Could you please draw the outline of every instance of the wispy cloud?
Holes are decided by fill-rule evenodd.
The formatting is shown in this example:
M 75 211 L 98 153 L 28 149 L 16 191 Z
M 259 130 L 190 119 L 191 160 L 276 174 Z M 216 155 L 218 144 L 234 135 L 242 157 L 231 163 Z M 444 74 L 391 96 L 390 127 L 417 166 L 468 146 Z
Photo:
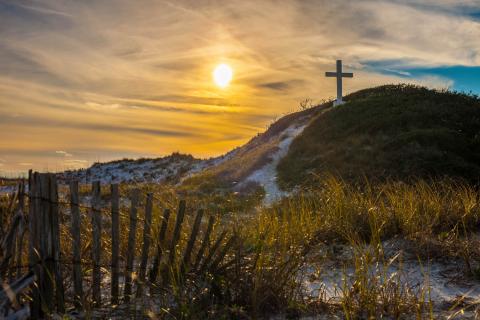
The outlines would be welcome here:
M 69 159 L 64 161 L 64 165 L 66 166 L 66 169 L 75 169 L 85 167 L 87 164 L 88 166 L 89 161 L 82 159 Z
M 101 131 L 113 133 L 124 133 L 150 135 L 154 135 L 168 137 L 202 137 L 202 133 L 199 133 L 177 130 L 159 129 L 151 127 L 137 127 L 129 125 L 116 125 L 99 122 L 86 122 L 80 121 L 72 122 L 64 120 L 31 116 L 17 117 L 19 118 L 4 116 L 0 121 L 1 124 L 18 125 L 26 126 L 26 129 L 36 127 L 54 127 L 57 129 L 62 129 L 66 130 L 68 129 Z M 63 153 L 63 151 L 56 151 L 56 153 Z
M 278 91 L 287 91 L 291 90 L 295 88 L 301 88 L 303 81 L 294 79 L 293 80 L 283 81 L 278 81 L 272 82 L 262 83 L 257 86 L 260 88 L 264 88 L 273 90 Z
M 11 2 L 10 5 L 29 10 L 43 14 L 52 15 L 62 16 L 71 17 L 71 15 L 65 12 L 60 11 L 48 8 L 49 7 L 44 7 L 32 5 L 23 4 L 21 0 L 17 2 Z
M 70 157 L 74 156 L 72 154 L 65 151 L 55 151 L 55 153 L 61 155 L 65 157 Z
M 96 110 L 115 110 L 125 106 L 116 103 L 112 104 L 105 104 L 93 102 L 86 102 L 86 106 L 89 108 Z

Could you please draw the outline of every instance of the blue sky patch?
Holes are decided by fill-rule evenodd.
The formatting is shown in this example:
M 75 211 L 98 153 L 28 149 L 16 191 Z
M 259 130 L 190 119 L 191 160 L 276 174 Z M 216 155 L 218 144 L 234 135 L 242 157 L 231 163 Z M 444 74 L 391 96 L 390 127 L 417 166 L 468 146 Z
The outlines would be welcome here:
M 384 61 L 372 61 L 364 62 L 364 64 L 368 70 L 387 75 L 391 75 L 407 79 L 419 79 L 431 76 L 439 77 L 453 81 L 453 86 L 451 89 L 464 92 L 471 92 L 475 94 L 480 94 L 480 66 L 450 66 L 428 67 L 409 67 L 405 61 L 395 60 L 386 60 Z

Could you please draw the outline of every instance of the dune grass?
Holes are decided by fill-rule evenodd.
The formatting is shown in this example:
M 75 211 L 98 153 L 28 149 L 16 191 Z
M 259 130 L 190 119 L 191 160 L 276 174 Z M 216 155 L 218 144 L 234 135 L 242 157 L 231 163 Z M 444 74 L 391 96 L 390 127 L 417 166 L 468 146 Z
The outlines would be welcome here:
M 262 291 L 258 297 L 255 290 L 248 290 L 253 295 L 252 312 L 279 310 L 287 312 L 293 308 L 300 312 L 314 312 L 320 301 L 312 301 L 301 295 L 300 274 L 309 262 L 308 256 L 320 247 L 341 243 L 353 249 L 354 253 L 349 263 L 353 268 L 353 275 L 345 276 L 348 280 L 341 289 L 340 300 L 330 306 L 332 311 L 341 306 L 341 313 L 348 319 L 390 317 L 397 319 L 407 314 L 419 318 L 433 317 L 428 284 L 420 288 L 410 288 L 408 283 L 400 281 L 401 272 L 391 275 L 386 272 L 392 264 L 401 265 L 400 258 L 384 255 L 383 242 L 398 237 L 415 243 L 414 253 L 421 263 L 438 256 L 464 259 L 466 267 L 465 276 L 478 273 L 480 258 L 478 243 L 468 239 L 478 231 L 480 219 L 479 194 L 474 188 L 467 184 L 450 180 L 430 181 L 421 180 L 411 184 L 389 182 L 374 186 L 364 185 L 360 187 L 345 183 L 339 179 L 331 176 L 322 179 L 316 189 L 302 192 L 248 218 L 244 218 L 240 232 L 244 245 L 254 245 L 258 248 L 260 264 L 250 271 L 259 275 L 251 277 L 261 280 Z M 275 298 L 269 298 L 266 293 L 275 293 Z M 276 302 L 272 308 L 272 301 Z
M 335 176 L 325 176 L 318 180 L 315 188 L 302 190 L 268 208 L 219 210 L 214 206 L 208 207 L 208 202 L 218 200 L 200 195 L 188 195 L 187 218 L 177 249 L 179 256 L 187 244 L 194 211 L 202 206 L 217 217 L 214 236 L 226 229 L 228 236 L 234 236 L 235 242 L 219 268 L 213 273 L 192 274 L 185 278 L 174 276 L 179 269 L 179 265 L 170 266 L 171 282 L 168 287 L 135 301 L 135 315 L 161 319 L 235 319 L 266 318 L 273 315 L 284 315 L 292 318 L 317 313 L 325 313 L 349 319 L 408 318 L 425 319 L 434 318 L 435 301 L 431 301 L 428 283 L 414 289 L 402 276 L 402 256 L 385 252 L 384 243 L 391 239 L 402 239 L 415 245 L 405 248 L 419 260 L 419 266 L 425 265 L 424 274 L 428 278 L 427 262 L 440 256 L 464 261 L 464 276 L 479 282 L 480 266 L 479 242 L 474 239 L 480 225 L 480 192 L 467 183 L 447 179 L 430 181 L 420 180 L 411 183 L 387 182 L 372 185 L 366 182 L 358 185 L 346 182 Z M 324 253 L 338 245 L 347 248 L 353 253 L 337 267 L 342 270 L 344 279 L 334 300 L 323 295 L 312 296 L 306 293 L 304 281 L 307 269 L 314 265 L 322 267 Z M 158 225 L 164 208 L 170 208 L 173 213 L 166 237 L 171 235 L 179 196 L 175 190 L 144 185 L 144 191 L 154 191 L 155 204 L 153 215 L 154 225 Z M 82 231 L 82 252 L 88 265 L 91 228 L 84 212 Z M 105 264 L 104 274 L 108 277 L 108 267 L 110 242 L 109 227 L 108 222 L 104 226 L 102 258 Z M 64 259 L 69 260 L 71 238 L 68 226 L 68 216 L 64 216 L 67 227 L 61 230 Z M 128 202 L 121 213 L 121 230 L 128 230 Z M 127 240 L 127 232 L 122 232 L 121 247 L 124 256 Z M 132 186 L 124 185 L 121 193 L 126 196 Z M 140 249 L 141 227 L 137 233 L 138 253 Z M 158 230 L 154 228 L 152 241 L 156 241 Z M 104 199 L 108 201 L 108 190 L 104 189 Z M 85 307 L 93 314 L 87 299 Z M 393 273 L 389 271 L 392 266 L 400 271 Z M 230 194 L 223 202 L 233 201 Z M 0 202 L 5 206 L 9 201 L 4 199 Z M 142 226 L 142 211 L 138 225 Z M 105 221 L 109 221 L 107 210 Z M 199 249 L 196 243 L 194 253 Z M 64 271 L 68 274 L 68 265 Z
M 419 180 L 413 183 L 388 182 L 373 186 L 366 183 L 359 186 L 346 183 L 337 177 L 329 176 L 321 179 L 314 190 L 305 190 L 269 208 L 262 208 L 250 215 L 229 215 L 226 223 L 234 225 L 238 240 L 236 255 L 231 256 L 232 261 L 238 259 L 234 266 L 219 277 L 212 275 L 210 286 L 216 287 L 210 298 L 197 305 L 191 301 L 188 306 L 197 310 L 210 310 L 213 318 L 223 316 L 227 318 L 241 316 L 246 318 L 280 314 L 295 316 L 320 312 L 327 312 L 351 319 L 365 318 L 376 319 L 383 317 L 398 319 L 409 317 L 419 319 L 435 318 L 428 281 L 420 287 L 412 287 L 402 275 L 402 259 L 400 255 L 389 256 L 384 252 L 383 243 L 390 239 L 403 239 L 415 245 L 406 249 L 417 257 L 422 272 L 428 280 L 427 262 L 436 257 L 459 259 L 465 262 L 465 278 L 479 273 L 480 255 L 477 242 L 471 240 L 480 223 L 479 193 L 475 188 L 465 183 L 447 179 L 434 181 Z M 338 293 L 338 299 L 332 301 L 320 296 L 311 298 L 305 295 L 302 280 L 303 274 L 318 250 L 339 243 L 351 249 L 353 253 L 347 264 L 354 272 L 344 274 L 345 280 Z M 394 267 L 399 270 L 392 274 L 390 268 Z

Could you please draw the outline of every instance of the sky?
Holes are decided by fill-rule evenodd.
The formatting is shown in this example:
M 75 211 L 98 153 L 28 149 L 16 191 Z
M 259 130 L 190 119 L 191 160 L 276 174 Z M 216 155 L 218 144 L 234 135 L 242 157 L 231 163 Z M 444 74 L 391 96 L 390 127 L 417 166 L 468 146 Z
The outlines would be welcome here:
M 159 157 L 178 151 L 204 158 L 220 155 L 246 142 L 282 115 L 297 110 L 300 101 L 308 98 L 317 103 L 335 96 L 335 79 L 324 77 L 325 71 L 334 71 L 336 59 L 343 59 L 345 71 L 354 73 L 354 78 L 344 80 L 345 93 L 382 84 L 406 82 L 437 88 L 446 88 L 480 94 L 480 0 L 276 0 L 235 1 L 223 0 L 150 1 L 102 0 L 0 0 L 0 174 L 15 174 L 30 169 L 55 171 L 85 167 L 96 161 L 107 161 L 120 158 Z M 234 75 L 231 84 L 222 90 L 212 82 L 212 70 L 222 62 L 232 67 Z

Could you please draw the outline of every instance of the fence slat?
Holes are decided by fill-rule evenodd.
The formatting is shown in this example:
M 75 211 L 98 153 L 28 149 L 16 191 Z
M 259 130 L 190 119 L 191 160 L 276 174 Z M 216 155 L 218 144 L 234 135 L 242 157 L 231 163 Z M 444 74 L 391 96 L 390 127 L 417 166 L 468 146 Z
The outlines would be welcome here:
M 16 277 L 18 278 L 22 277 L 22 271 L 23 261 L 22 259 L 24 250 L 23 246 L 24 238 L 26 230 L 26 224 L 25 226 L 26 221 L 25 216 L 26 218 L 25 209 L 25 182 L 26 181 L 22 180 L 19 186 L 18 203 L 18 210 L 22 217 L 22 219 L 17 240 L 16 262 L 17 268 L 16 273 Z
M 141 296 L 143 292 L 143 285 L 145 281 L 146 271 L 147 266 L 150 243 L 151 223 L 152 219 L 153 193 L 148 193 L 146 198 L 145 211 L 145 217 L 143 231 L 143 243 L 141 257 L 140 267 L 138 279 L 137 284 L 137 297 Z
M 216 258 L 208 267 L 212 272 L 215 272 L 217 268 L 225 257 L 228 252 L 228 251 L 234 244 L 237 239 L 236 235 L 232 235 L 234 236 L 231 236 L 221 251 Z
M 223 231 L 217 239 L 216 241 L 209 251 L 209 253 L 205 259 L 204 260 L 202 265 L 199 269 L 199 274 L 201 274 L 205 272 L 209 266 L 212 259 L 216 251 L 217 251 L 221 244 L 226 234 L 226 231 Z
M 41 245 L 41 255 L 43 267 L 42 272 L 41 294 L 43 303 L 48 313 L 54 311 L 54 266 L 53 243 L 52 217 L 51 213 L 50 184 L 51 180 L 48 174 L 41 174 L 40 177 L 41 199 L 41 207 L 42 233 L 40 233 Z
M 191 255 L 200 227 L 201 222 L 204 212 L 202 209 L 198 210 L 198 211 L 196 216 L 194 222 L 190 236 L 190 238 L 187 244 L 187 246 L 184 252 L 182 267 L 182 273 L 184 272 L 187 267 L 190 263 L 190 259 Z
M 64 285 L 60 262 L 61 256 L 60 220 L 58 186 L 55 174 L 29 174 L 29 251 L 28 255 L 29 263 L 37 277 L 38 286 L 32 287 L 32 317 L 40 318 L 45 311 L 47 315 L 56 309 L 61 314 L 65 313 Z M 186 201 L 180 200 L 170 241 L 165 241 L 169 224 L 170 210 L 165 209 L 160 227 L 156 250 L 149 276 L 152 283 L 156 280 L 160 269 L 163 276 L 169 275 L 163 272 L 168 267 L 178 271 L 177 267 L 181 267 L 181 275 L 186 271 L 197 270 L 201 273 L 219 267 L 236 240 L 235 234 L 228 239 L 226 230 L 221 233 L 210 247 L 215 219 L 209 216 L 207 227 L 200 245 L 198 241 L 204 210 L 197 210 L 183 255 L 177 253 L 186 212 Z M 145 203 L 145 218 L 143 227 L 142 246 L 138 277 L 132 282 L 136 250 L 138 215 L 138 207 L 140 200 L 140 189 L 133 189 L 131 195 L 130 222 L 126 255 L 124 297 L 124 303 L 130 303 L 134 281 L 137 289 L 136 296 L 141 296 L 145 282 L 152 236 L 152 220 L 153 194 L 148 192 Z M 92 183 L 92 193 L 90 210 L 92 229 L 92 243 L 91 258 L 93 263 L 92 278 L 92 296 L 93 306 L 101 306 L 102 256 L 102 241 L 101 186 L 98 180 Z M 73 266 L 74 303 L 77 310 L 82 310 L 84 299 L 81 254 L 81 219 L 78 181 L 71 181 L 70 186 L 70 202 Z M 120 200 L 118 184 L 111 184 L 112 238 L 112 261 L 111 294 L 112 304 L 118 304 L 119 298 L 120 221 Z M 24 187 L 19 187 L 19 213 L 24 211 L 22 195 Z M 23 255 L 13 254 L 13 260 L 21 265 Z M 21 238 L 12 243 L 21 251 L 22 245 Z M 163 250 L 168 250 L 168 255 L 162 261 Z M 198 245 L 200 248 L 195 256 L 194 251 Z
M 11 297 L 19 294 L 34 282 L 34 274 L 31 270 L 28 273 L 11 283 L 7 285 L 3 285 L 3 286 L 0 290 L 0 310 L 7 304 L 11 302 Z
M 193 264 L 192 270 L 196 270 L 198 267 L 203 257 L 203 255 L 210 241 L 210 236 L 213 229 L 213 227 L 215 220 L 213 216 L 210 216 L 209 219 L 208 223 L 201 246 L 197 254 L 194 265 Z
M 185 200 L 180 200 L 176 219 L 174 232 L 171 241 L 169 249 L 169 255 L 168 264 L 169 266 L 173 266 L 175 261 L 176 250 L 176 246 L 180 238 L 182 223 L 183 225 L 184 216 L 185 214 L 186 204 Z
M 73 254 L 73 271 L 74 293 L 74 303 L 77 310 L 81 310 L 83 303 L 83 282 L 81 262 L 81 240 L 80 236 L 81 228 L 81 221 L 79 209 L 78 181 L 70 181 L 70 199 L 71 221 L 71 231 L 73 243 L 72 242 Z
M 65 314 L 64 288 L 60 262 L 61 258 L 60 231 L 59 219 L 58 198 L 58 188 L 56 176 L 55 174 L 50 174 L 50 182 L 51 220 L 52 225 L 51 227 L 52 237 L 53 265 L 55 280 L 55 294 L 57 311 L 61 314 Z
M 101 236 L 101 232 L 102 228 L 101 221 L 101 214 L 100 207 L 101 195 L 100 182 L 96 181 L 92 183 L 91 213 L 92 219 L 92 260 L 93 264 L 92 277 L 92 299 L 95 306 L 101 305 Z
M 130 224 L 128 241 L 127 248 L 127 260 L 125 274 L 124 298 L 124 302 L 127 303 L 130 301 L 130 297 L 132 293 L 132 280 L 133 264 L 135 256 L 135 248 L 137 217 L 137 208 L 139 199 L 140 191 L 139 189 L 134 189 L 132 192 L 131 202 L 130 217 Z
M 15 248 L 16 240 L 16 236 L 20 227 L 22 219 L 20 215 L 16 214 L 13 218 L 11 222 L 6 236 L 3 242 L 1 243 L 0 248 L 3 254 L 3 258 L 0 262 L 0 278 L 4 279 L 7 274 L 9 270 L 9 264 L 12 260 Z
M 156 280 L 157 277 L 161 259 L 163 254 L 163 250 L 162 248 L 166 233 L 168 225 L 168 223 L 170 215 L 170 211 L 169 209 L 165 209 L 162 218 L 162 222 L 157 243 L 157 250 L 154 259 L 152 267 L 150 271 L 149 277 L 149 281 L 153 284 Z
M 119 302 L 118 298 L 119 292 L 119 245 L 120 241 L 119 212 L 119 189 L 118 184 L 111 184 L 111 206 L 112 224 L 111 228 L 112 246 L 112 257 L 111 266 L 112 270 L 111 287 L 111 303 L 116 306 Z
M 39 180 L 38 173 L 34 173 L 29 169 L 29 217 L 28 221 L 29 225 L 29 267 L 34 270 L 36 281 L 36 285 L 32 286 L 32 292 L 31 294 L 32 298 L 30 306 L 32 319 L 39 319 L 41 316 L 41 309 L 40 294 L 39 290 L 41 281 L 41 268 L 38 264 L 39 258 L 39 241 L 38 237 L 39 231 L 39 204 L 40 200 L 39 187 Z

